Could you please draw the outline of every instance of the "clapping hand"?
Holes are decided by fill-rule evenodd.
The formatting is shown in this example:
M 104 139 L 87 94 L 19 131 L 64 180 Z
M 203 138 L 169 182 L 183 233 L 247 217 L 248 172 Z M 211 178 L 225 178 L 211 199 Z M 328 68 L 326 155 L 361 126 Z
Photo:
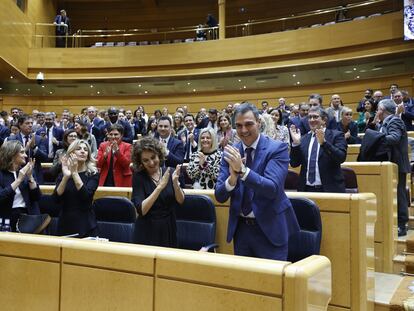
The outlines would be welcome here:
M 297 129 L 295 125 L 291 125 L 289 131 L 290 129 L 290 135 L 292 139 L 294 145 L 299 145 L 301 141 L 301 134 L 299 129 Z
M 32 179 L 34 164 L 35 166 L 35 159 L 30 159 L 28 163 L 25 165 L 29 167 L 28 168 L 26 172 L 26 176 L 30 179 Z
M 63 156 L 61 160 L 62 166 L 62 172 L 65 177 L 70 177 L 71 175 L 71 171 L 70 171 L 68 162 L 69 162 L 68 156 L 64 155 L 66 156 Z
M 56 145 L 60 144 L 59 143 L 59 142 L 54 136 L 52 139 L 52 143 Z
M 351 135 L 350 131 L 348 130 L 344 135 L 346 140 L 347 139 L 351 136 Z
M 181 170 L 181 165 L 177 165 L 175 170 L 174 171 L 172 175 L 172 180 L 174 184 L 178 184 L 179 182 L 179 178 Z
M 78 160 L 76 155 L 72 153 L 68 159 L 68 169 L 70 170 L 71 174 L 77 173 L 78 171 Z
M 236 174 L 241 171 L 241 170 L 243 163 L 240 153 L 238 149 L 230 145 L 227 145 L 224 150 L 225 151 L 224 156 L 225 161 L 229 164 L 230 172 L 230 174 Z
M 29 161 L 24 167 L 20 169 L 18 176 L 18 180 L 21 182 L 23 181 L 26 176 L 31 176 L 33 167 L 32 161 Z M 29 174 L 31 175 L 28 175 Z
M 202 166 L 205 164 L 206 158 L 205 154 L 204 153 L 200 151 L 199 153 L 198 151 L 199 159 L 199 165 Z
M 319 144 L 322 145 L 325 141 L 325 133 L 323 129 L 316 129 L 315 132 L 315 134 Z
M 158 185 L 159 186 L 161 190 L 165 188 L 167 186 L 170 175 L 170 171 L 171 170 L 167 169 L 161 179 Z
M 111 144 L 111 148 L 113 153 L 117 153 L 119 151 L 119 147 L 117 142 L 115 141 L 114 140 Z
M 403 103 L 401 103 L 397 105 L 397 109 L 396 114 L 400 114 L 405 112 L 405 108 Z

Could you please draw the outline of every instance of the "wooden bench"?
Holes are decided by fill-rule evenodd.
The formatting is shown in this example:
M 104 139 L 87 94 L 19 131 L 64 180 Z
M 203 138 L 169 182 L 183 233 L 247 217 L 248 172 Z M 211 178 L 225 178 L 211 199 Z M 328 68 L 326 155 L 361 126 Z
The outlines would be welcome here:
M 0 265 L 2 269 L 2 281 L 0 287 L 0 300 L 4 310 L 27 310 L 36 311 L 75 310 L 79 311 L 110 310 L 166 310 L 170 311 L 179 310 L 284 310 L 289 311 L 326 310 L 331 296 L 331 273 L 329 260 L 322 256 L 312 256 L 294 264 L 287 262 L 163 248 L 119 243 L 92 241 L 64 238 L 0 232 Z
M 374 298 L 374 281 L 372 272 L 374 271 L 374 229 L 376 213 L 376 197 L 372 194 L 337 194 L 288 192 L 288 196 L 292 198 L 297 197 L 307 197 L 314 201 L 320 208 L 323 228 L 322 235 L 321 254 L 329 258 L 332 264 L 332 298 L 328 310 L 372 310 Z M 218 252 L 226 254 L 233 254 L 233 245 L 226 242 L 229 201 L 222 204 L 215 200 L 213 191 L 205 190 L 191 190 L 186 189 L 185 194 L 204 194 L 209 196 L 216 205 L 217 224 L 216 241 L 219 245 Z M 128 198 L 131 193 L 131 188 L 113 188 L 99 187 L 95 195 L 97 197 L 122 194 Z M 46 186 L 41 186 L 43 193 L 50 193 L 54 187 Z

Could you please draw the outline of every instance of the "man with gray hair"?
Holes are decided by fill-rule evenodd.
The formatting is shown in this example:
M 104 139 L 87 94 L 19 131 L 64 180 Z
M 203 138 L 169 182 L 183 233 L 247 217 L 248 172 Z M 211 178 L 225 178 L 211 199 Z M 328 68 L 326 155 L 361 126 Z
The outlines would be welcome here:
M 398 168 L 397 204 L 398 206 L 398 236 L 404 236 L 407 232 L 406 225 L 408 221 L 408 209 L 409 203 L 406 190 L 406 176 L 410 171 L 410 165 L 408 157 L 408 141 L 406 128 L 403 121 L 396 114 L 396 105 L 393 99 L 384 99 L 379 102 L 377 117 L 382 123 L 379 131 L 385 134 L 385 142 L 390 148 L 391 157 L 390 161 L 397 164 Z

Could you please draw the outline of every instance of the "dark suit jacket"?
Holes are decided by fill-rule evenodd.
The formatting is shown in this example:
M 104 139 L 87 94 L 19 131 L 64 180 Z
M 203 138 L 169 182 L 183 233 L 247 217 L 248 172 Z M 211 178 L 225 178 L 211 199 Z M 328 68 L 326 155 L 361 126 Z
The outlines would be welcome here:
M 404 102 L 405 112 L 401 114 L 401 118 L 403 121 L 405 125 L 407 131 L 413 131 L 414 129 L 412 122 L 414 119 L 414 99 L 410 98 L 409 97 L 408 101 Z
M 166 167 L 171 167 L 175 168 L 178 164 L 182 164 L 184 160 L 184 152 L 183 143 L 179 140 L 171 136 L 170 137 L 167 146 L 169 153 L 166 159 L 165 163 Z
M 187 138 L 188 134 L 188 130 L 186 128 L 181 131 L 177 133 L 178 140 L 182 140 L 182 139 L 185 141 L 183 148 L 184 148 L 184 160 L 186 160 L 188 162 L 190 158 L 190 149 L 192 153 L 197 151 L 197 146 L 195 147 L 191 146 L 191 144 Z M 193 130 L 194 137 L 194 141 L 197 145 L 198 142 L 199 134 L 199 129 L 195 128 Z M 185 138 L 183 139 L 182 137 L 183 137 Z
M 12 210 L 13 202 L 15 194 L 11 186 L 15 179 L 13 173 L 6 170 L 0 170 L 0 217 L 5 218 L 10 218 Z M 40 190 L 38 186 L 32 190 L 29 188 L 29 184 L 27 178 L 20 184 L 19 187 L 27 208 L 29 214 L 40 214 L 39 208 L 37 203 L 41 196 Z
M 36 160 L 34 168 L 34 173 L 33 175 L 36 180 L 39 184 L 43 184 L 43 175 L 41 165 L 41 163 L 48 161 L 48 143 L 47 139 L 41 137 L 38 135 L 32 134 L 30 135 L 35 135 L 35 148 L 31 149 L 30 150 L 28 155 L 30 158 L 34 158 Z M 20 133 L 14 137 L 11 137 L 10 140 L 17 140 L 21 142 L 23 145 L 23 138 L 21 133 Z
M 306 134 L 310 131 L 309 121 L 307 116 L 300 120 L 300 126 L 299 128 L 302 136 Z M 337 123 L 334 117 L 329 116 L 328 119 L 326 127 L 327 129 L 336 130 L 337 128 Z
M 254 157 L 251 169 L 245 181 L 238 179 L 236 186 L 231 192 L 227 192 L 225 185 L 225 181 L 229 176 L 229 166 L 223 156 L 219 177 L 216 185 L 215 194 L 217 201 L 224 202 L 231 198 L 227 236 L 228 243 L 233 239 L 237 226 L 242 204 L 243 196 L 246 187 L 251 188 L 253 191 L 251 200 L 253 212 L 260 227 L 266 237 L 273 245 L 280 246 L 285 245 L 288 241 L 289 235 L 299 230 L 299 227 L 291 204 L 284 191 L 284 184 L 288 169 L 288 164 L 289 160 L 287 144 L 272 139 L 261 134 Z M 243 157 L 243 148 L 241 142 L 234 146 L 239 149 Z
M 410 173 L 410 163 L 408 157 L 408 143 L 407 132 L 405 126 L 403 122 L 398 116 L 392 115 L 391 117 L 387 117 L 384 121 L 382 127 L 382 131 L 386 136 L 386 142 L 391 148 L 391 162 L 396 163 L 398 167 L 400 173 Z
M 63 146 L 63 137 L 64 131 L 62 128 L 54 126 L 52 132 L 53 137 L 60 143 L 57 145 L 53 144 L 53 154 L 54 156 L 57 150 L 62 148 Z M 43 132 L 46 133 L 46 137 L 48 137 L 47 134 L 48 134 L 48 130 L 46 126 L 43 126 L 36 131 L 36 135 L 41 135 L 39 134 Z M 49 148 L 48 141 L 46 141 L 47 151 L 48 154 L 49 152 Z
M 106 124 L 104 120 L 99 118 L 95 117 L 91 123 L 88 119 L 88 123 L 89 121 L 88 131 L 92 133 L 95 137 L 97 143 L 97 147 L 99 147 L 100 143 L 105 140 L 105 128 Z
M 6 138 L 9 137 L 10 133 L 10 129 L 8 127 L 1 125 L 0 126 L 0 146 L 1 146 Z
M 358 126 L 356 122 L 354 121 L 352 121 L 349 125 L 348 129 L 349 129 L 351 136 L 346 140 L 347 144 L 359 144 L 361 143 L 361 139 L 358 136 Z M 337 130 L 345 133 L 344 131 L 342 122 L 338 122 L 337 125 Z
M 130 125 L 129 122 L 122 120 L 118 119 L 116 123 L 122 125 L 124 129 L 123 138 L 122 136 L 122 141 L 131 144 L 133 143 L 133 133 Z M 110 121 L 107 121 L 105 125 L 106 133 L 109 132 L 109 129 L 112 124 Z
M 341 168 L 341 163 L 345 162 L 347 151 L 347 145 L 343 133 L 335 130 L 326 129 L 325 134 L 325 142 L 320 148 L 318 162 L 320 176 L 323 188 L 325 192 L 345 192 L 345 186 L 344 179 Z M 311 139 L 312 133 L 308 133 L 301 138 L 301 144 L 291 148 L 290 161 L 290 165 L 293 167 L 301 166 L 299 185 L 299 191 L 304 191 L 306 184 L 306 178 L 307 172 L 309 143 Z

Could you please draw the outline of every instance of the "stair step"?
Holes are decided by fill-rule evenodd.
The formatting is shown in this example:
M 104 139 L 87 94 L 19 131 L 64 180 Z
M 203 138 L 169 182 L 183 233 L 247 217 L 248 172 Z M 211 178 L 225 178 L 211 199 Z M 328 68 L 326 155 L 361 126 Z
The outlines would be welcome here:
M 396 255 L 393 260 L 394 265 L 393 268 L 393 272 L 394 274 L 398 274 L 401 272 L 405 272 L 405 255 Z

